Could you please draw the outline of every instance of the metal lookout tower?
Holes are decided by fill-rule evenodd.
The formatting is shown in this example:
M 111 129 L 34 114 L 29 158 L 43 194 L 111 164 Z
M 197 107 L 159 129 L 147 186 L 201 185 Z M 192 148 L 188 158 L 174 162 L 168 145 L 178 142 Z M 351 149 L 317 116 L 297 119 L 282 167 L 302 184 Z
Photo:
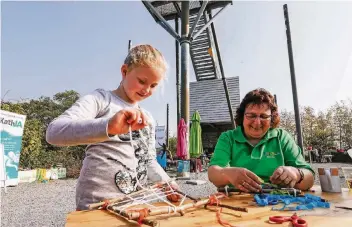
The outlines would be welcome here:
M 229 113 L 233 128 L 235 126 L 232 107 L 230 97 L 221 59 L 214 26 L 213 22 L 217 19 L 219 14 L 227 7 L 232 4 L 232 1 L 141 1 L 157 23 L 167 31 L 171 36 L 175 38 L 176 52 L 176 66 L 177 106 L 177 124 L 182 117 L 185 121 L 187 126 L 187 138 L 188 138 L 190 115 L 190 107 L 189 76 L 190 74 L 189 65 L 191 59 L 196 76 L 197 81 L 211 80 L 218 79 L 222 79 L 228 106 Z M 175 20 L 175 29 L 166 21 Z M 179 34 L 179 18 L 181 21 L 181 34 Z M 214 9 L 219 9 L 213 17 L 212 13 Z M 179 45 L 181 48 L 181 59 L 179 59 Z M 181 70 L 179 70 L 178 66 L 181 66 Z

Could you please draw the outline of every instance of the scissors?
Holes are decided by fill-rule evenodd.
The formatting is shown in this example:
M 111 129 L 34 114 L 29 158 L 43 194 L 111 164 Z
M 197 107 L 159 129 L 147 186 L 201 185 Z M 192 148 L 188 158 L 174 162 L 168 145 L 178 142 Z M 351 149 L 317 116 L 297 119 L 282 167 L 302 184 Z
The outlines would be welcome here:
M 287 221 L 291 221 L 293 227 L 308 227 L 308 223 L 303 219 L 299 218 L 295 212 L 292 216 L 273 216 L 269 217 L 269 219 L 270 221 L 275 223 L 280 224 Z

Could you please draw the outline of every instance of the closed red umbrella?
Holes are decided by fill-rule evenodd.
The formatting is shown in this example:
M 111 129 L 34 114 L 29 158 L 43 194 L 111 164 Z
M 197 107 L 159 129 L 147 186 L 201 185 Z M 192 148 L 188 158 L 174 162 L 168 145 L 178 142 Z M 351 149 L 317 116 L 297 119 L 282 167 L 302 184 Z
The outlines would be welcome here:
M 187 155 L 186 137 L 187 127 L 185 122 L 183 118 L 181 118 L 179 124 L 178 123 L 177 140 L 177 151 L 176 153 L 178 157 L 182 159 L 186 159 Z

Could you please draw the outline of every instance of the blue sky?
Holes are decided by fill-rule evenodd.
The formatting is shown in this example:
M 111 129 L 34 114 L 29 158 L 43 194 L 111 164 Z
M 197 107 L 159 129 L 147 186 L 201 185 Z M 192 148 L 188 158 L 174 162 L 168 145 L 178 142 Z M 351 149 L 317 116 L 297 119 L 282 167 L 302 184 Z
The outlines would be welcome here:
M 97 88 L 115 89 L 121 80 L 120 67 L 126 55 L 129 38 L 135 44 L 148 43 L 158 48 L 165 56 L 169 63 L 168 79 L 156 95 L 141 104 L 151 112 L 160 125 L 166 123 L 166 103 L 170 103 L 170 118 L 171 128 L 175 133 L 176 125 L 175 47 L 174 39 L 161 27 L 157 25 L 140 1 L 117 2 L 2 2 L 1 49 L 1 98 L 8 91 L 4 100 L 13 100 L 37 98 L 41 96 L 51 96 L 59 92 L 72 89 L 85 94 Z M 352 98 L 352 2 L 287 2 L 289 8 L 299 102 L 301 106 L 308 105 L 318 110 L 324 110 L 333 104 L 338 100 Z M 226 77 L 239 76 L 241 99 L 248 91 L 262 86 L 277 95 L 280 109 L 293 110 L 293 105 L 284 21 L 282 6 L 285 2 L 235 2 L 219 16 L 215 24 Z M 190 81 L 195 81 L 193 70 Z

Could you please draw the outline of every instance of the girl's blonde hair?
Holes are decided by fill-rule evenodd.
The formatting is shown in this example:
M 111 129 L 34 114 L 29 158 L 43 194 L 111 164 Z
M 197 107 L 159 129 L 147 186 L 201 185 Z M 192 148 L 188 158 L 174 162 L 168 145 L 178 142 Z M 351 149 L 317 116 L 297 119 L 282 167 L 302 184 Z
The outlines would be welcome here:
M 142 44 L 144 45 L 138 45 L 130 49 L 130 50 L 127 56 L 124 61 L 124 62 L 128 67 L 129 71 L 136 67 L 141 67 L 141 66 L 154 68 L 158 70 L 160 70 L 165 74 L 167 70 L 168 66 L 166 61 L 160 51 L 150 45 L 146 44 Z

